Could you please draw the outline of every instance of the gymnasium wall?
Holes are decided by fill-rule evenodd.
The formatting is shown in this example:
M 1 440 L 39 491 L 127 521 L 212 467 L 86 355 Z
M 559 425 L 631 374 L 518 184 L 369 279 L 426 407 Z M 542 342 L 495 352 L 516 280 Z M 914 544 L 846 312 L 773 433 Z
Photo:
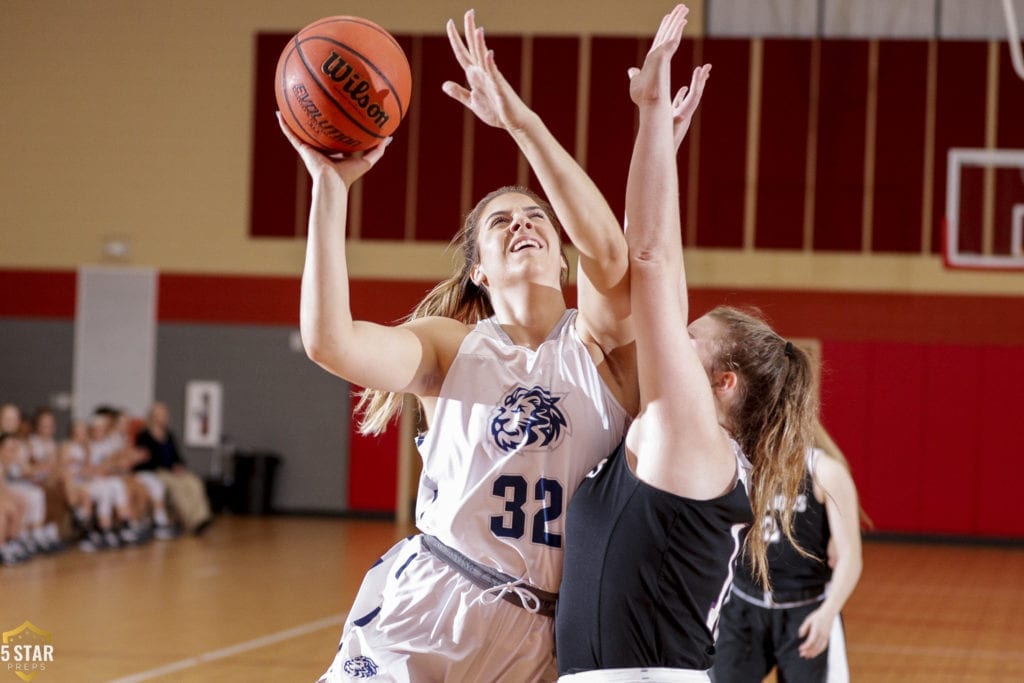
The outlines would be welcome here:
M 285 456 L 278 507 L 297 510 L 393 510 L 397 435 L 371 441 L 352 435 L 347 385 L 320 370 L 289 346 L 298 324 L 298 283 L 304 250 L 304 174 L 261 103 L 267 65 L 282 37 L 321 15 L 363 13 L 394 31 L 416 58 L 413 111 L 385 158 L 354 194 L 349 253 L 355 314 L 385 323 L 401 317 L 451 266 L 443 245 L 473 198 L 492 186 L 530 177 L 506 139 L 476 124 L 438 90 L 454 66 L 442 37 L 443 21 L 465 9 L 455 2 L 391 3 L 151 2 L 14 2 L 0 8 L 0 69 L 9 111 L 0 139 L 6 163 L 0 166 L 0 398 L 30 407 L 70 388 L 75 269 L 86 263 L 154 266 L 160 271 L 156 392 L 180 418 L 184 382 L 196 373 L 225 382 L 226 405 L 225 429 L 239 444 L 277 449 Z M 810 40 L 816 29 L 762 38 L 735 3 L 693 3 L 682 62 L 715 64 L 704 107 L 681 157 L 688 268 L 697 313 L 719 302 L 757 304 L 786 336 L 819 339 L 822 343 L 824 420 L 851 461 L 866 508 L 882 531 L 1024 538 L 1024 524 L 1010 507 L 1010 483 L 1024 477 L 1024 449 L 1016 432 L 1024 367 L 1024 272 L 948 271 L 939 255 L 945 150 L 954 146 L 1023 146 L 1024 84 L 1010 74 L 1005 48 L 983 32 L 947 40 L 873 34 Z M 632 130 L 631 111 L 619 75 L 638 60 L 667 3 L 491 2 L 474 4 L 508 73 L 529 90 L 554 131 L 619 207 Z M 42 86 L 63 73 L 58 98 Z M 128 246 L 124 257 L 105 249 L 112 241 Z M 995 245 L 1006 233 L 993 225 Z

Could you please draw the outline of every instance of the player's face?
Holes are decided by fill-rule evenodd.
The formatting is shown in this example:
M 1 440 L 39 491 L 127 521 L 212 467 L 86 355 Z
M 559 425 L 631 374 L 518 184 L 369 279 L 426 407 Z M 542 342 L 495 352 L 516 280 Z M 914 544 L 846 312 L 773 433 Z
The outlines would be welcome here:
M 39 416 L 37 424 L 37 433 L 42 436 L 46 437 L 50 437 L 54 435 L 56 431 L 56 422 L 54 416 L 48 413 L 44 413 Z
M 512 282 L 522 279 L 539 280 L 560 288 L 560 275 L 563 262 L 560 250 L 559 236 L 547 213 L 529 196 L 517 193 L 507 193 L 494 198 L 484 207 L 477 228 L 477 243 L 480 259 L 477 269 L 477 277 L 483 277 L 482 283 L 491 288 L 504 282 Z

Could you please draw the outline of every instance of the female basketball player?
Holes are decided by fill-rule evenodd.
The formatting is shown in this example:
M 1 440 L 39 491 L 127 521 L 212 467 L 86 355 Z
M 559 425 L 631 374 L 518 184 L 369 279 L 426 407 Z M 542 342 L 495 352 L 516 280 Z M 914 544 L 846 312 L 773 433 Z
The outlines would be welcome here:
M 447 82 L 443 90 L 490 125 L 508 130 L 531 165 L 551 203 L 522 188 L 501 188 L 482 199 L 455 240 L 466 261 L 461 271 L 433 291 L 406 323 L 392 327 L 352 320 L 344 250 L 347 189 L 382 157 L 383 147 L 352 158 L 326 158 L 285 131 L 313 176 L 313 199 L 301 298 L 301 333 L 309 357 L 351 383 L 374 389 L 365 402 L 364 430 L 382 430 L 397 408 L 394 394 L 411 393 L 419 399 L 428 428 L 419 445 L 424 465 L 416 518 L 422 533 L 396 545 L 369 571 L 351 609 L 336 658 L 322 681 L 340 681 L 374 676 L 377 681 L 534 681 L 555 679 L 552 606 L 561 577 L 564 511 L 579 482 L 623 437 L 628 412 L 636 407 L 635 371 L 628 320 L 627 255 L 623 232 L 598 189 L 503 78 L 471 11 L 465 15 L 465 42 L 451 21 L 447 29 L 455 56 L 465 72 L 468 88 Z M 567 309 L 561 285 L 567 266 L 561 251 L 559 227 L 563 227 L 579 251 L 578 311 Z
M 844 456 L 820 424 L 814 449 L 807 451 L 808 473 L 804 491 L 797 499 L 795 510 L 795 538 L 810 557 L 801 554 L 766 521 L 765 533 L 769 543 L 768 562 L 772 591 L 766 592 L 757 587 L 747 562 L 739 563 L 731 597 L 721 614 L 721 630 L 712 677 L 717 682 L 759 683 L 777 665 L 779 680 L 839 683 L 850 680 L 840 611 L 859 581 L 862 566 L 860 521 L 870 522 L 858 506 L 856 489 Z
M 696 69 L 686 99 L 670 97 L 670 60 L 680 42 L 687 9 L 678 5 L 663 21 L 642 69 L 633 71 L 629 93 L 639 109 L 639 127 L 627 184 L 626 211 L 632 310 L 636 336 L 641 411 L 630 426 L 624 444 L 588 476 L 569 507 L 566 534 L 566 561 L 556 620 L 559 669 L 567 681 L 708 681 L 720 608 L 727 594 L 746 526 L 758 515 L 767 513 L 776 496 L 793 501 L 803 478 L 803 454 L 810 441 L 815 412 L 807 357 L 757 319 L 728 308 L 717 308 L 689 325 L 689 340 L 679 334 L 686 327 L 688 306 L 682 252 L 673 128 L 697 107 L 709 67 Z M 765 543 L 751 540 L 756 572 L 763 578 Z M 787 532 L 791 515 L 781 514 Z

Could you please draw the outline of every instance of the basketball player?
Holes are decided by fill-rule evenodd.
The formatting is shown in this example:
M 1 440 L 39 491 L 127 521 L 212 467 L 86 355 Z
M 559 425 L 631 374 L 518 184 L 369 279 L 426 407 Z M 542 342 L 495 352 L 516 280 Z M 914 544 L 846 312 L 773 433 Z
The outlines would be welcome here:
M 855 486 L 844 457 L 819 424 L 817 446 L 807 452 L 808 473 L 804 492 L 796 499 L 795 539 L 810 558 L 796 551 L 790 542 L 774 530 L 770 519 L 766 519 L 765 534 L 769 541 L 769 569 L 772 589 L 769 593 L 759 588 L 751 575 L 749 563 L 740 562 L 730 598 L 722 612 L 720 637 L 712 677 L 717 683 L 758 683 L 777 665 L 779 680 L 838 683 L 850 680 L 840 611 L 859 581 L 862 565 L 860 527 L 861 514 Z M 833 549 L 831 564 L 828 560 L 830 542 Z
M 373 390 L 364 396 L 364 431 L 382 430 L 394 414 L 403 392 L 417 396 L 428 428 L 418 441 L 424 464 L 415 520 L 422 533 L 397 544 L 368 572 L 351 609 L 337 656 L 321 681 L 503 681 L 518 683 L 555 680 L 552 606 L 561 577 L 565 508 L 587 471 L 618 444 L 637 401 L 631 330 L 628 325 L 627 253 L 623 231 L 596 186 L 505 81 L 470 10 L 465 16 L 465 41 L 450 21 L 447 29 L 455 57 L 464 70 L 469 88 L 448 82 L 443 89 L 488 124 L 507 130 L 525 155 L 551 203 L 524 188 L 501 188 L 482 198 L 453 242 L 466 259 L 460 271 L 433 290 L 404 325 L 386 326 L 352 320 L 344 251 L 347 189 L 383 156 L 383 146 L 351 158 L 327 157 L 304 145 L 283 126 L 314 180 L 301 299 L 301 333 L 309 358 L 346 380 Z M 579 250 L 578 311 L 566 308 L 562 284 L 568 265 L 561 251 L 561 227 Z
M 556 619 L 559 670 L 566 681 L 708 681 L 719 611 L 725 601 L 745 531 L 756 515 L 767 512 L 776 495 L 793 501 L 803 478 L 803 454 L 810 441 L 815 414 L 809 363 L 805 355 L 758 319 L 720 306 L 689 325 L 689 340 L 681 332 L 687 328 L 688 306 L 682 251 L 674 143 L 699 102 L 710 67 L 695 69 L 688 94 L 673 100 L 670 91 L 670 61 L 681 40 L 687 9 L 680 4 L 664 18 L 641 70 L 631 70 L 630 95 L 639 108 L 639 126 L 627 183 L 626 210 L 632 309 L 636 335 L 641 408 L 622 445 L 582 482 L 568 511 L 566 560 Z M 764 572 L 764 541 L 751 544 L 756 568 Z

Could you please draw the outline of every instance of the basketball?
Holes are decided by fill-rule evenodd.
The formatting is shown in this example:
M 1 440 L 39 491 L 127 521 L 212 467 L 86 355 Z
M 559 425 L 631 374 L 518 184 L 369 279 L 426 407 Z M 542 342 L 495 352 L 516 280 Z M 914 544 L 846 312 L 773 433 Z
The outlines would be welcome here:
M 351 152 L 372 148 L 394 133 L 408 110 L 411 88 L 411 70 L 405 53 L 391 34 L 374 22 L 354 16 L 335 16 L 321 19 L 306 26 L 291 38 L 281 54 L 277 65 L 275 91 L 278 108 L 285 123 L 302 141 L 328 153 Z

